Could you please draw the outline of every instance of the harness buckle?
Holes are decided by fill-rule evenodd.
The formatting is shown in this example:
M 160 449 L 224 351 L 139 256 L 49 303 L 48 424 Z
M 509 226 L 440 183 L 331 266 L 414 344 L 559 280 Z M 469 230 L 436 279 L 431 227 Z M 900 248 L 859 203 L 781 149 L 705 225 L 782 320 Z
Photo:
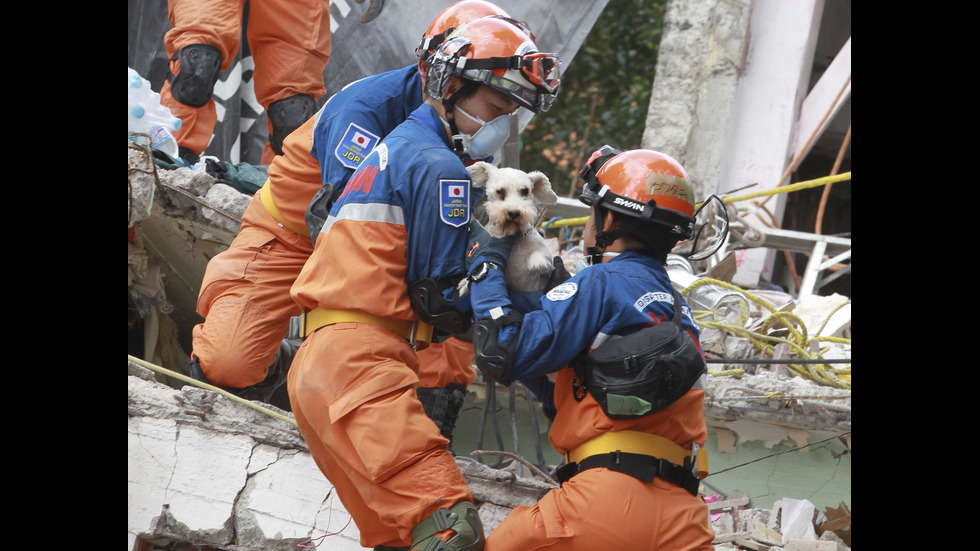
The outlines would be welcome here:
M 419 320 L 417 318 L 412 324 L 409 336 L 408 337 L 409 343 L 412 349 L 417 352 L 417 333 L 419 324 Z
M 699 446 L 696 442 L 692 442 L 691 465 L 691 470 L 694 475 L 699 478 L 697 469 L 698 463 L 698 454 Z

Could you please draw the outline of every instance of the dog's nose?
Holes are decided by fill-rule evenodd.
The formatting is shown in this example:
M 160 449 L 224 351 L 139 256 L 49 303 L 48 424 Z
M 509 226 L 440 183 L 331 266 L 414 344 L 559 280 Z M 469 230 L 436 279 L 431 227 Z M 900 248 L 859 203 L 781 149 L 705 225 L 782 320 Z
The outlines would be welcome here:
M 520 213 L 521 212 L 512 210 L 507 212 L 509 219 L 514 220 L 518 219 L 520 215 Z

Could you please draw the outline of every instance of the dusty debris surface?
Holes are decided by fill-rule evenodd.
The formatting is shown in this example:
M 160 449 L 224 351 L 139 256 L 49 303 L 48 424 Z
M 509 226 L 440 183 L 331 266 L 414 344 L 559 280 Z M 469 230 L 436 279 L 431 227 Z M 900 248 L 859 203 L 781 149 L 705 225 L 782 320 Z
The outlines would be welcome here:
M 316 545 L 325 550 L 360 550 L 358 531 L 313 462 L 288 412 L 265 404 L 262 412 L 215 391 L 179 383 L 130 360 L 129 369 L 129 549 L 148 551 L 168 549 L 284 550 Z M 800 429 L 850 432 L 850 364 L 789 363 L 766 360 L 850 357 L 850 301 L 838 295 L 797 300 L 775 291 L 743 291 L 745 308 L 700 317 L 703 348 L 708 358 L 726 358 L 733 363 L 710 363 L 705 414 L 710 422 L 721 423 L 747 419 Z M 190 329 L 199 319 L 194 311 L 197 289 L 208 259 L 231 243 L 250 197 L 198 170 L 158 168 L 144 148 L 129 147 L 129 284 L 131 353 L 151 364 L 185 376 Z M 735 492 L 726 496 L 706 494 L 716 534 L 715 549 L 840 551 L 850 547 L 850 511 L 847 505 L 808 511 L 805 500 L 784 499 L 769 509 L 747 508 L 748 498 Z M 515 505 L 532 503 L 555 485 L 545 473 L 516 476 L 513 466 L 496 470 L 465 456 L 456 459 L 469 483 L 488 534 Z M 577 260 L 563 253 L 568 266 Z
M 129 440 L 129 527 L 130 549 L 148 551 L 181 549 L 270 550 L 293 550 L 322 542 L 330 550 L 360 550 L 359 535 L 328 481 L 319 473 L 292 419 L 292 414 L 263 403 L 259 410 L 215 391 L 188 385 L 178 390 L 156 380 L 158 373 L 130 360 L 128 392 Z M 843 503 L 838 509 L 819 512 L 795 507 L 790 526 L 784 502 L 771 509 L 747 509 L 748 497 L 732 495 L 709 502 L 717 549 L 846 550 L 850 541 L 850 512 Z M 517 477 L 511 469 L 494 469 L 465 456 L 456 459 L 470 487 L 488 535 L 515 505 L 530 505 L 556 485 L 547 474 L 533 471 L 527 477 Z

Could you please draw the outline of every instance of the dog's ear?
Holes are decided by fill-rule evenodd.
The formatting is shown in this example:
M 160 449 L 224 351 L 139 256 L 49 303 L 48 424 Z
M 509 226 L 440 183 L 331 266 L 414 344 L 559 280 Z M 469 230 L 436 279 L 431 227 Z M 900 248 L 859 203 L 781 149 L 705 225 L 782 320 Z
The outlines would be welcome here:
M 492 164 L 482 161 L 478 161 L 466 167 L 466 169 L 470 175 L 472 181 L 472 185 L 477 188 L 483 188 L 489 179 L 491 172 L 496 169 Z
M 546 175 L 539 171 L 533 171 L 527 174 L 533 185 L 533 189 L 532 194 L 538 202 L 545 204 L 554 204 L 558 202 L 558 197 L 552 188 L 550 181 Z

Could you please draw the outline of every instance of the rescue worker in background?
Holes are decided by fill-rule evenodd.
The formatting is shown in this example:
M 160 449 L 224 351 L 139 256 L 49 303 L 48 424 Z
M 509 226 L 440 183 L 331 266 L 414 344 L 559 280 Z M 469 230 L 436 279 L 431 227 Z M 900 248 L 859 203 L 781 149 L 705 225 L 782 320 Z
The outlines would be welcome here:
M 486 551 L 542 549 L 593 551 L 599 549 L 636 550 L 711 551 L 714 536 L 706 504 L 698 494 L 699 481 L 707 472 L 707 457 L 699 448 L 705 444 L 707 431 L 703 414 L 704 386 L 707 369 L 699 342 L 700 331 L 682 297 L 674 291 L 666 270 L 666 257 L 678 240 L 691 238 L 695 212 L 693 189 L 684 167 L 664 153 L 642 149 L 620 152 L 608 147 L 594 153 L 581 173 L 586 185 L 580 200 L 591 207 L 583 241 L 587 251 L 575 275 L 546 294 L 540 310 L 521 315 L 512 309 L 503 284 L 507 243 L 495 243 L 497 253 L 475 257 L 470 268 L 473 311 L 490 311 L 490 315 L 476 321 L 473 330 L 476 366 L 488 377 L 503 384 L 552 375 L 555 416 L 549 431 L 550 444 L 568 461 L 557 472 L 560 488 L 549 491 L 533 506 L 516 506 L 487 539 Z M 658 381 L 669 380 L 656 364 L 637 364 L 623 374 L 624 358 L 616 357 L 609 362 L 625 379 L 617 391 L 597 389 L 586 383 L 596 374 L 585 371 L 603 343 L 636 342 L 620 338 L 659 323 L 674 333 L 685 378 L 667 393 Z M 493 242 L 477 223 L 470 230 L 479 237 Z M 652 384 L 639 375 L 654 375 Z
M 436 425 L 427 417 L 414 389 L 419 380 L 420 360 L 416 352 L 425 346 L 434 326 L 454 335 L 467 330 L 471 317 L 467 301 L 457 302 L 456 287 L 465 275 L 464 255 L 468 242 L 467 228 L 477 196 L 463 162 L 489 158 L 509 137 L 511 118 L 521 106 L 537 114 L 549 109 L 558 91 L 558 58 L 539 51 L 527 32 L 503 19 L 485 16 L 458 27 L 429 59 L 424 102 L 362 161 L 331 211 L 309 259 L 292 288 L 292 296 L 304 311 L 307 335 L 288 374 L 288 393 L 297 424 L 317 464 L 360 529 L 360 545 L 382 549 L 433 549 L 478 551 L 483 548 L 484 532 L 468 486 Z
M 253 81 L 255 97 L 268 114 L 267 123 L 269 137 L 263 149 L 261 164 L 270 165 L 274 155 L 282 154 L 283 138 L 314 114 L 316 100 L 326 93 L 322 77 L 331 52 L 330 12 L 328 0 L 279 0 L 248 3 L 247 38 L 254 63 Z M 168 0 L 169 21 L 173 27 L 165 35 L 164 40 L 169 62 L 170 73 L 160 92 L 161 103 L 183 122 L 180 130 L 174 132 L 181 158 L 189 164 L 197 163 L 211 140 L 217 121 L 217 112 L 213 92 L 220 73 L 229 69 L 239 49 L 243 30 L 243 11 L 247 0 Z
M 228 249 L 212 258 L 205 271 L 196 311 L 206 319 L 192 329 L 191 376 L 243 396 L 289 409 L 284 383 L 296 346 L 287 339 L 290 318 L 301 313 L 288 291 L 314 248 L 310 235 L 317 236 L 322 222 L 313 211 L 328 211 L 333 198 L 343 190 L 351 174 L 380 140 L 423 102 L 422 77 L 428 68 L 425 60 L 450 31 L 468 21 L 485 16 L 508 16 L 500 7 L 480 0 L 468 0 L 452 4 L 433 19 L 416 49 L 417 63 L 356 81 L 335 94 L 322 108 L 284 141 L 284 154 L 275 158 L 268 169 L 269 179 L 252 199 L 244 215 L 240 231 Z M 449 440 L 468 386 L 477 376 L 472 364 L 472 344 L 453 337 L 420 352 L 421 371 L 418 391 L 427 411 Z M 316 206 L 310 203 L 317 196 Z

